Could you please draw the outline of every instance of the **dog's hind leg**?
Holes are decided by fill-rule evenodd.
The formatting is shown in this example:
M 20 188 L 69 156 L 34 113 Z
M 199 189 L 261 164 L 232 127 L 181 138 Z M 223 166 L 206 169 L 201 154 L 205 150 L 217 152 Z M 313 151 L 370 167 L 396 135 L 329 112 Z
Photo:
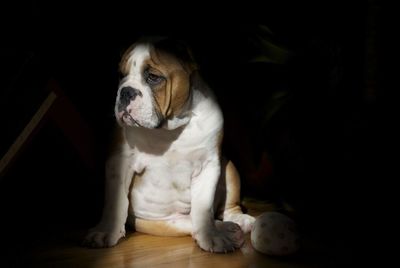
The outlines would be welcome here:
M 190 215 L 181 215 L 175 219 L 167 220 L 148 220 L 132 217 L 131 214 L 128 218 L 128 224 L 132 226 L 136 231 L 153 235 L 160 236 L 186 236 L 192 234 L 192 225 Z
M 238 172 L 233 163 L 224 159 L 223 158 L 221 166 L 223 170 L 222 175 L 221 182 L 225 184 L 226 198 L 224 201 L 223 214 L 223 221 L 230 221 L 235 223 L 239 225 L 244 233 L 249 233 L 255 221 L 255 218 L 247 214 L 243 214 L 242 210 L 240 206 L 240 177 Z

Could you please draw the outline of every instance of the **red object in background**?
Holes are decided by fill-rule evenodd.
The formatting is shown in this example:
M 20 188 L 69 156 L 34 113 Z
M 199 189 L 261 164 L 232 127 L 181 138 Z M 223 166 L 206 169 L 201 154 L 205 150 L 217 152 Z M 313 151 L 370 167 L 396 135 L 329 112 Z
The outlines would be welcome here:
M 245 175 L 246 179 L 246 183 L 252 188 L 256 189 L 259 187 L 264 187 L 269 177 L 271 177 L 273 172 L 273 167 L 271 162 L 268 157 L 267 152 L 264 151 L 262 154 L 259 162 L 258 165 L 255 164 L 250 167 L 247 168 L 249 168 Z

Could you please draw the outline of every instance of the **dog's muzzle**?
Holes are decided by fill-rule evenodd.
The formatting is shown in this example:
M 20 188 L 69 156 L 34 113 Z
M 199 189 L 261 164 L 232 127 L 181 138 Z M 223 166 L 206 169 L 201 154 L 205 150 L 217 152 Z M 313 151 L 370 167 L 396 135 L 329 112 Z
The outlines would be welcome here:
M 137 96 L 142 97 L 142 93 L 137 89 L 128 86 L 121 88 L 118 104 L 118 111 L 120 112 L 124 111 L 131 101 L 134 101 Z

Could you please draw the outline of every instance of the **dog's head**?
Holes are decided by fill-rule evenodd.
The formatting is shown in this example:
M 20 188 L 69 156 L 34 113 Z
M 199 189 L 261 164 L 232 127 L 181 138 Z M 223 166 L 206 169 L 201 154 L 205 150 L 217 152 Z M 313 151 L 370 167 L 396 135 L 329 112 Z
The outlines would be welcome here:
M 196 66 L 186 45 L 182 43 L 168 39 L 164 39 L 156 42 L 141 41 L 134 44 L 126 51 L 122 57 L 120 64 L 120 71 L 123 76 L 119 86 L 115 107 L 115 113 L 118 123 L 122 126 L 129 126 L 149 128 L 158 128 L 163 126 L 169 120 L 179 120 L 183 115 L 190 101 L 190 78 L 192 73 L 196 70 Z

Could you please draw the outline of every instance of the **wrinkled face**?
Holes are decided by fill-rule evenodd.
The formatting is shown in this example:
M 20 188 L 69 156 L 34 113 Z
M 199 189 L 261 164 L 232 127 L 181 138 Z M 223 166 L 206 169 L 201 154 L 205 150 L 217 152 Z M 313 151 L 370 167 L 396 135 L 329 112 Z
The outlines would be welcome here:
M 115 113 L 118 123 L 122 126 L 132 126 L 150 128 L 157 128 L 162 126 L 165 121 L 179 115 L 189 99 L 190 93 L 190 74 L 193 70 L 190 66 L 171 54 L 148 43 L 140 43 L 134 45 L 125 52 L 120 64 L 120 71 L 124 77 L 120 82 L 115 107 Z

